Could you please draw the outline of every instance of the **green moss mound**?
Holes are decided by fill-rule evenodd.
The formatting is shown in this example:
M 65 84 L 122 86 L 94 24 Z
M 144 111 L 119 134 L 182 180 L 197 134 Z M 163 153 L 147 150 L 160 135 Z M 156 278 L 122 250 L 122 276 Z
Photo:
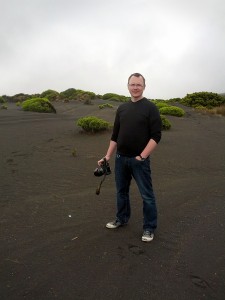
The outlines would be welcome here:
M 56 109 L 54 107 L 47 98 L 32 98 L 23 102 L 21 106 L 24 111 L 30 111 L 44 113 L 56 113 Z
M 160 114 L 165 115 L 169 115 L 173 116 L 180 117 L 184 116 L 185 113 L 183 109 L 175 106 L 164 106 L 159 109 L 160 113 Z
M 171 124 L 167 118 L 165 116 L 161 115 L 160 115 L 162 123 L 162 129 L 165 130 L 169 130 L 171 128 Z
M 113 105 L 112 105 L 108 103 L 100 105 L 99 104 L 99 109 L 109 108 L 113 108 Z
M 76 124 L 79 126 L 86 132 L 96 133 L 97 132 L 106 130 L 110 128 L 111 127 L 110 123 L 102 119 L 92 116 L 88 116 L 78 119 L 78 120 Z

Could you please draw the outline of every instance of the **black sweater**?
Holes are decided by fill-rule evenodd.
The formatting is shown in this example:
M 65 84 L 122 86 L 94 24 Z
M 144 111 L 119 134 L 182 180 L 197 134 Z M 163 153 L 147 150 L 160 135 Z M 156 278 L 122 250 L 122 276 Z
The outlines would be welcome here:
M 116 114 L 113 131 L 112 135 L 111 140 L 117 142 L 117 152 L 123 156 L 134 157 L 140 155 L 141 153 L 148 143 L 151 138 L 157 143 L 159 143 L 161 136 L 161 131 L 162 125 L 160 115 L 158 110 L 156 106 L 151 102 L 145 98 L 143 98 L 136 102 L 129 101 L 119 106 Z

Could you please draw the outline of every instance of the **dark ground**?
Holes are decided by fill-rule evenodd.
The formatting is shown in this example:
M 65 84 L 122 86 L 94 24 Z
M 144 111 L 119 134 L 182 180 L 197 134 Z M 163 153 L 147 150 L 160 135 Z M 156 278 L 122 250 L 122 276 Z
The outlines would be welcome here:
M 79 103 L 55 103 L 58 114 L 41 114 L 21 111 L 13 104 L 9 104 L 8 110 L 0 110 L 0 212 L 0 300 L 30 299 L 96 299 L 165 300 L 225 299 L 225 117 L 202 115 L 186 107 L 186 116 L 182 118 L 169 117 L 173 128 L 163 134 L 163 138 L 152 157 L 153 182 L 158 202 L 159 224 L 154 241 L 146 244 L 141 241 L 142 227 L 142 202 L 134 182 L 132 186 L 132 217 L 128 226 L 115 230 L 105 229 L 106 222 L 113 220 L 115 212 L 115 194 L 114 175 L 109 175 L 104 183 L 99 197 L 94 193 L 101 179 L 93 176 L 97 160 L 105 154 L 110 137 L 110 133 L 91 135 L 81 134 L 75 124 L 77 118 L 92 114 L 113 122 L 115 109 L 99 110 L 97 104 L 88 106 Z M 113 158 L 110 167 L 114 169 Z

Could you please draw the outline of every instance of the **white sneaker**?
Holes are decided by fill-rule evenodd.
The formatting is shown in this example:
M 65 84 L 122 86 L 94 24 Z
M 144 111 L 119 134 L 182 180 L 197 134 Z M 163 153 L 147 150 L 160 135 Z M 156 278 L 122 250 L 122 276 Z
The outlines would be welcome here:
M 147 230 L 146 229 L 143 233 L 142 237 L 142 241 L 144 242 L 148 242 L 152 241 L 154 237 L 154 233 Z
M 114 229 L 124 225 L 126 224 L 122 224 L 119 220 L 115 220 L 115 221 L 110 222 L 106 224 L 106 227 L 109 229 Z

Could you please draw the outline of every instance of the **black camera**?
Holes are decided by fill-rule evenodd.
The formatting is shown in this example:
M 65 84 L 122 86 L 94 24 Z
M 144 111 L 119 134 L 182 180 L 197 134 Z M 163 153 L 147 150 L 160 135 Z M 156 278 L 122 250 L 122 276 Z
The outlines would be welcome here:
M 105 157 L 103 161 L 103 162 L 100 167 L 95 169 L 94 171 L 94 175 L 98 177 L 102 176 L 103 175 L 109 175 L 111 174 L 111 170 L 109 164 L 106 160 Z

